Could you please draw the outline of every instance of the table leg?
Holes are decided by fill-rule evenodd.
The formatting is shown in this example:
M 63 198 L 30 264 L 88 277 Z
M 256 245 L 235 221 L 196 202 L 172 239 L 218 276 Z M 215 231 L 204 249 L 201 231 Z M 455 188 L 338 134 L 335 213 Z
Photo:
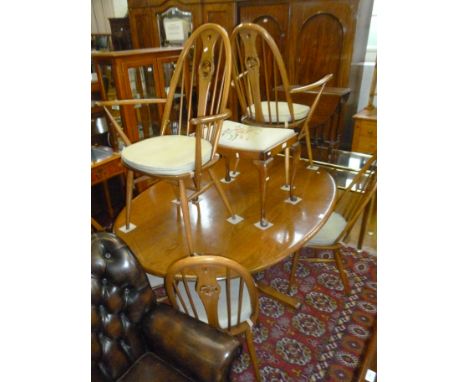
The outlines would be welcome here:
M 258 283 L 257 285 L 257 289 L 262 293 L 282 303 L 290 306 L 296 309 L 297 309 L 301 306 L 302 302 L 298 299 L 285 294 L 278 291 L 272 287 L 263 283 Z

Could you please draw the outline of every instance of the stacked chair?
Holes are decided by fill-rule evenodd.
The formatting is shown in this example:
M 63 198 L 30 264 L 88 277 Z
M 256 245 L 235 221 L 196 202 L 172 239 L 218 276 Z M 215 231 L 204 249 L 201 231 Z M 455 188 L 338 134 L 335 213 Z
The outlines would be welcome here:
M 233 56 L 233 65 L 232 76 L 242 114 L 240 123 L 228 120 L 224 122 L 219 147 L 220 152 L 226 160 L 226 173 L 224 182 L 230 182 L 236 176 L 239 159 L 251 159 L 259 172 L 260 194 L 260 220 L 257 226 L 262 229 L 268 228 L 271 224 L 266 217 L 265 205 L 267 192 L 268 170 L 271 166 L 274 156 L 280 153 L 285 153 L 285 184 L 282 189 L 289 191 L 289 202 L 294 204 L 300 201 L 294 194 L 294 179 L 301 150 L 299 141 L 305 137 L 310 164 L 313 165 L 309 126 L 325 86 L 333 74 L 327 75 L 315 83 L 291 89 L 284 63 L 276 43 L 264 28 L 256 24 L 245 23 L 237 26 L 231 34 L 231 45 Z M 318 89 L 318 93 L 311 106 L 292 102 L 291 94 Z M 289 168 L 290 152 L 293 156 L 291 172 Z
M 181 206 L 188 254 L 195 254 L 192 237 L 188 202 L 196 202 L 200 195 L 214 185 L 228 212 L 229 221 L 235 224 L 241 220 L 235 215 L 219 181 L 215 178 L 212 167 L 219 160 L 218 145 L 223 121 L 229 117 L 230 113 L 226 108 L 228 97 L 231 72 L 231 50 L 228 36 L 225 30 L 218 25 L 209 23 L 201 26 L 187 40 L 177 62 L 171 80 L 167 99 L 141 99 L 106 101 L 98 102 L 103 107 L 111 122 L 125 146 L 121 153 L 123 165 L 127 168 L 126 195 L 126 224 L 121 228 L 124 233 L 136 228 L 131 222 L 131 210 L 134 183 L 148 179 L 163 180 L 171 183 L 177 191 L 176 197 Z M 161 124 L 161 135 L 132 143 L 108 108 L 117 105 L 132 106 L 139 108 L 163 102 L 164 108 Z M 209 182 L 205 184 L 201 181 L 205 173 L 209 176 Z M 194 192 L 188 194 L 188 188 Z

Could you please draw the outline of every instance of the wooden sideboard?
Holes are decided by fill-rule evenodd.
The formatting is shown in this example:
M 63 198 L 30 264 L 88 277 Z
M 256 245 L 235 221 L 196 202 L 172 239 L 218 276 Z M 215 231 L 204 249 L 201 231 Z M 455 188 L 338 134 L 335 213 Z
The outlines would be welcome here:
M 361 47 L 353 53 L 356 35 L 366 38 L 367 32 L 363 33 L 367 23 L 357 23 L 357 14 L 361 2 L 363 7 L 372 7 L 372 0 L 219 0 L 128 0 L 128 11 L 133 48 L 160 47 L 160 33 L 157 15 L 175 6 L 183 11 L 191 12 L 194 29 L 206 22 L 212 22 L 220 24 L 230 33 L 235 26 L 242 22 L 253 22 L 263 26 L 276 41 L 286 64 L 291 84 L 304 85 L 317 80 L 329 73 L 335 74 L 328 86 L 335 88 L 349 88 L 352 62 L 363 61 L 365 52 Z M 341 109 L 338 117 L 327 115 L 325 129 L 333 132 L 332 141 L 339 141 L 343 135 L 343 110 Z M 318 114 L 326 114 L 319 104 Z M 322 98 L 324 104 L 335 101 L 327 102 L 325 93 Z M 355 98 L 355 91 L 350 98 Z
M 358 113 L 353 116 L 355 125 L 354 126 L 354 130 L 352 146 L 352 151 L 366 153 L 374 153 L 377 149 L 377 108 L 371 109 L 364 109 Z

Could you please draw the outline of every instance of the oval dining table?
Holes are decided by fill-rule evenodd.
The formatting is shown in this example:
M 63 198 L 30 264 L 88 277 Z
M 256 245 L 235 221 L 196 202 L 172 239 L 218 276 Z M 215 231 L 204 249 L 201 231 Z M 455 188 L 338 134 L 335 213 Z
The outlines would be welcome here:
M 213 187 L 202 195 L 197 202 L 190 205 L 190 215 L 194 248 L 198 254 L 220 255 L 231 259 L 239 263 L 254 274 L 271 267 L 297 251 L 318 232 L 333 210 L 336 197 L 336 185 L 330 174 L 324 169 L 313 171 L 306 169 L 307 162 L 301 160 L 298 166 L 295 183 L 295 193 L 301 200 L 296 204 L 288 203 L 289 192 L 281 189 L 285 182 L 283 158 L 276 158 L 269 173 L 266 207 L 266 217 L 272 225 L 268 228 L 263 230 L 254 225 L 259 219 L 260 205 L 259 201 L 258 172 L 251 162 L 241 160 L 238 169 L 240 174 L 230 183 L 222 185 L 235 213 L 244 219 L 235 225 L 227 221 L 229 214 L 216 191 Z M 183 228 L 183 221 L 176 197 L 178 191 L 166 182 L 159 182 L 148 188 L 133 199 L 131 209 L 131 223 L 136 227 L 127 232 L 122 230 L 125 226 L 125 207 L 120 213 L 114 222 L 114 232 L 127 243 L 138 259 L 146 272 L 157 276 L 164 277 L 170 264 L 189 255 Z M 259 282 L 258 286 L 260 291 L 296 308 L 300 305 L 300 301 Z M 224 177 L 225 168 L 222 158 L 214 167 L 219 179 Z

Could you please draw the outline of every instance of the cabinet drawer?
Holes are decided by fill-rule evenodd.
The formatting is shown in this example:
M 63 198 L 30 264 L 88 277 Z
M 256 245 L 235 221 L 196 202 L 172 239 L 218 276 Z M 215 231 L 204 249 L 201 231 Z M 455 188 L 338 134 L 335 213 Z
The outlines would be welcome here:
M 365 137 L 376 139 L 377 139 L 377 130 L 376 123 L 373 121 L 361 121 L 357 124 L 359 124 L 359 136 L 364 138 Z
M 91 176 L 91 181 L 92 185 L 96 184 L 124 172 L 124 169 L 121 163 L 120 155 L 114 159 L 105 163 L 92 167 Z

